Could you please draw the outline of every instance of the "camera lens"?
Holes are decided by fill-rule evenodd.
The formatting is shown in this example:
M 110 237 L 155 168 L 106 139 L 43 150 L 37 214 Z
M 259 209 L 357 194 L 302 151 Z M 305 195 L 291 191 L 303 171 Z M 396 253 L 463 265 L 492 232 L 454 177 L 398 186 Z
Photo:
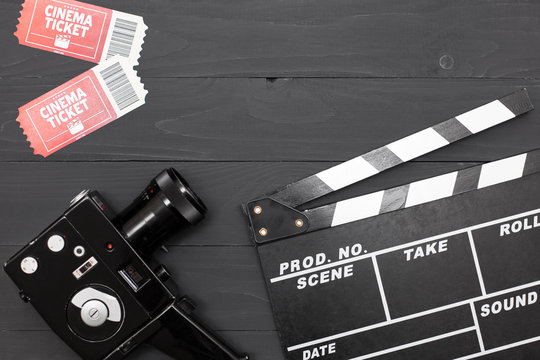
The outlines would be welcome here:
M 197 223 L 204 218 L 207 210 L 204 204 L 191 189 L 188 184 L 175 169 L 169 168 L 158 174 L 138 197 L 125 209 L 120 213 L 115 221 L 133 247 L 143 255 L 149 256 L 159 244 L 159 240 L 176 230 L 188 227 Z

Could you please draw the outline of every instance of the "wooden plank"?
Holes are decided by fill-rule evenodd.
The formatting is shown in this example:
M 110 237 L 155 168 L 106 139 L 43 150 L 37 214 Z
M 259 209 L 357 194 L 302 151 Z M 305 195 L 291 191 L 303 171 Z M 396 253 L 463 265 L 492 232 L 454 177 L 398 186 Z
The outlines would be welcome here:
M 167 267 L 182 291 L 195 301 L 198 306 L 196 312 L 201 319 L 213 330 L 249 330 L 258 331 L 275 329 L 259 263 L 255 249 L 251 247 L 210 247 L 190 246 L 186 247 L 170 246 L 168 254 L 158 253 L 156 259 Z M 49 328 L 31 305 L 23 302 L 19 297 L 16 287 L 2 270 L 0 274 L 0 291 L 3 295 L 0 301 L 0 330 L 44 330 Z M 0 246 L 0 259 L 6 260 L 20 248 L 16 246 Z
M 58 360 L 73 360 L 80 358 L 51 331 L 2 331 L 0 334 L 0 358 L 4 360 L 18 360 L 22 358 L 31 360 L 48 358 Z M 247 352 L 252 360 L 278 360 L 284 358 L 281 351 L 277 333 L 273 331 L 232 331 L 228 332 L 220 332 L 220 335 L 225 338 L 239 350 Z M 160 360 L 171 359 L 157 350 L 147 345 L 142 345 L 131 354 L 129 360 L 140 360 L 145 359 Z
M 65 163 L 41 162 L 37 163 L 0 163 L 0 212 L 2 216 L 2 234 L 0 244 L 21 246 L 27 243 L 66 210 L 71 199 L 84 188 L 99 190 L 113 208 L 119 211 L 133 199 L 155 175 L 167 167 L 174 167 L 180 171 L 204 201 L 209 209 L 206 219 L 195 227 L 170 238 L 166 243 L 181 245 L 240 245 L 249 246 L 253 244 L 249 234 L 247 220 L 240 205 L 280 186 L 310 175 L 330 166 L 335 163 L 288 163 L 276 162 L 254 163 L 211 163 L 145 162 Z M 411 163 L 388 171 L 322 199 L 314 204 L 329 202 L 410 182 L 461 168 L 467 165 L 459 163 Z
M 273 82 L 262 79 L 144 79 L 148 90 L 147 105 L 72 144 L 49 157 L 48 161 L 79 160 L 146 160 L 307 161 L 343 161 L 454 116 L 525 86 L 529 89 L 534 104 L 540 101 L 540 83 L 534 80 L 370 79 L 279 79 Z M 519 118 L 421 158 L 428 161 L 478 161 L 491 160 L 540 147 L 540 124 L 534 111 Z M 42 157 L 33 155 L 16 121 L 18 107 L 60 84 L 65 79 L 2 79 L 0 110 L 0 161 L 38 160 Z
M 338 3 L 324 0 L 293 0 L 285 2 L 278 0 L 229 1 L 211 0 L 193 2 L 188 0 L 176 1 L 156 0 L 150 4 L 144 0 L 117 1 L 113 3 L 102 0 L 93 0 L 92 3 L 142 15 L 149 27 L 141 62 L 141 70 L 144 77 L 243 76 L 346 76 L 377 77 L 536 77 L 540 74 L 537 60 L 540 56 L 538 22 L 540 4 L 529 1 L 455 1 L 443 3 L 431 0 L 408 2 L 397 0 L 342 1 Z M 0 76 L 29 76 L 58 75 L 71 77 L 89 67 L 88 63 L 17 45 L 14 33 L 21 0 L 3 0 L 0 16 L 0 47 L 9 51 L 4 52 Z

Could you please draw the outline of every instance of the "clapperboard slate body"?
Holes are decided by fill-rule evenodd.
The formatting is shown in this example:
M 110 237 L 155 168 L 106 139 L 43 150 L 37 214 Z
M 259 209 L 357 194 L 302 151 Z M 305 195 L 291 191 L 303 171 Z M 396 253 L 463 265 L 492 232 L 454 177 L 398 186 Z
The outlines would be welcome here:
M 288 359 L 472 359 L 540 359 L 540 206 L 540 150 L 461 170 L 313 209 L 299 211 L 295 208 L 309 201 L 533 109 L 524 89 L 457 117 L 285 187 L 245 205 L 256 243 L 284 352 Z M 411 144 L 420 144 L 420 148 L 410 150 Z

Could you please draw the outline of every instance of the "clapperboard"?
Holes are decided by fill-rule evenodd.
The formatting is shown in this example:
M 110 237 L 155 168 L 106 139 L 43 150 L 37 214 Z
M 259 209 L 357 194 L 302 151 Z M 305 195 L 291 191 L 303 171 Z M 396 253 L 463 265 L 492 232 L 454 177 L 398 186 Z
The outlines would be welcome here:
M 284 353 L 288 359 L 470 359 L 479 357 L 493 359 L 540 359 L 540 192 L 540 150 L 530 152 L 315 208 L 298 210 L 301 205 L 475 133 L 501 123 L 533 109 L 526 90 L 516 92 L 358 157 L 281 188 L 245 205 L 256 244 Z

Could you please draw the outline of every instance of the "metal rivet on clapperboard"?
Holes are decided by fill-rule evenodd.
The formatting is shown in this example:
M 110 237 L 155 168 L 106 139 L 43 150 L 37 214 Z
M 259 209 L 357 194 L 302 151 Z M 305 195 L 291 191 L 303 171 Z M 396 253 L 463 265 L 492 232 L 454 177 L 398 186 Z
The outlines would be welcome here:
M 256 215 L 257 213 L 257 215 L 262 213 L 262 208 L 259 206 L 255 206 L 253 210 Z
M 262 236 L 266 236 L 268 234 L 268 230 L 266 228 L 262 228 L 259 230 L 259 234 Z
M 295 225 L 298 227 L 302 227 L 304 223 L 303 224 L 303 220 L 299 219 L 298 218 L 295 222 Z

